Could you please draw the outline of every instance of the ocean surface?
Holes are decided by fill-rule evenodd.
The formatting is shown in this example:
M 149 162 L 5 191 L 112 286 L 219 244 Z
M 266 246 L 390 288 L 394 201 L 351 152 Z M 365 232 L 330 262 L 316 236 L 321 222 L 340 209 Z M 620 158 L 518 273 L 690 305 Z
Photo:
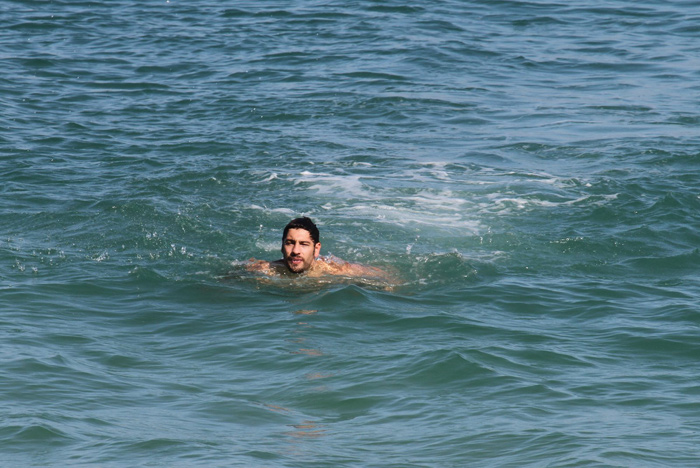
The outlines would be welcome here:
M 636 0 L 599 1 L 433 0 L 409 3 L 393 0 L 150 1 L 0 0 L 0 467 L 68 466 L 89 467 L 700 467 L 700 3 L 696 1 Z M 389 284 L 346 278 L 262 278 L 244 269 L 248 258 L 278 259 L 283 225 L 300 214 L 310 216 L 321 229 L 322 253 L 392 271 L 397 280 Z

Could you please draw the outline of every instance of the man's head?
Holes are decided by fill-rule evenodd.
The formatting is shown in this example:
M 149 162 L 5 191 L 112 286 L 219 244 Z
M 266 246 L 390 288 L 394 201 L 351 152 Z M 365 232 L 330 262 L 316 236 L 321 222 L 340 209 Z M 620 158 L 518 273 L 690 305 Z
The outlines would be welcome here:
M 318 229 L 312 221 L 307 217 L 301 217 L 293 220 L 285 226 L 283 233 L 282 246 L 282 251 L 284 263 L 291 272 L 297 273 L 301 273 L 310 269 L 319 253 L 321 246 Z

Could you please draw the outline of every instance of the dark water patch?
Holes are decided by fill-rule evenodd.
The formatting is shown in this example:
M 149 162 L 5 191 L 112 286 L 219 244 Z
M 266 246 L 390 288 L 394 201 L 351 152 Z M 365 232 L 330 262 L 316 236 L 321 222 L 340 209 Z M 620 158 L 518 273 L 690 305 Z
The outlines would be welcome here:
M 697 248 L 684 254 L 661 257 L 643 257 L 630 259 L 626 262 L 632 267 L 636 269 L 641 269 L 661 275 L 678 275 L 682 276 L 689 275 L 694 275 L 696 270 L 697 262 L 700 256 L 700 252 Z
M 403 6 L 381 5 L 375 5 L 367 7 L 367 11 L 382 13 L 391 13 L 410 14 L 421 13 L 425 11 L 423 8 L 419 7 Z
M 464 386 L 472 386 L 479 382 L 485 382 L 497 377 L 492 370 L 463 356 L 457 351 L 445 351 L 424 352 L 420 357 L 412 359 L 410 367 L 396 369 L 397 373 L 396 377 L 402 384 L 413 388 L 417 386 L 422 387 L 432 388 L 434 383 L 438 384 L 442 391 L 453 391 Z
M 700 26 L 691 24 L 690 25 L 676 26 L 678 27 L 674 28 L 673 32 L 681 35 L 686 34 L 692 37 L 699 31 L 700 31 Z
M 672 298 L 654 308 L 660 320 L 679 323 L 689 327 L 697 327 L 700 323 L 700 312 L 688 305 L 691 298 L 685 297 L 685 293 L 666 289 L 668 287 L 664 285 L 664 294 Z M 686 283 L 678 280 L 673 283 L 685 284 Z
M 635 355 L 642 360 L 647 359 L 650 365 L 681 361 L 685 359 L 692 359 L 693 348 L 686 340 L 686 332 L 672 333 L 659 333 L 654 330 L 631 325 L 628 329 L 622 331 L 603 333 L 600 337 L 605 339 L 607 345 L 627 355 Z M 655 378 L 650 381 L 655 382 Z
M 26 450 L 27 446 L 33 446 L 36 444 L 41 444 L 45 447 L 52 448 L 68 445 L 75 439 L 51 424 L 45 423 L 36 423 L 32 425 L 23 426 L 6 426 L 0 430 L 0 440 L 11 441 L 15 451 Z
M 525 28 L 533 26 L 540 26 L 544 25 L 546 26 L 566 24 L 566 21 L 558 18 L 547 16 L 539 16 L 527 18 L 519 19 L 512 21 L 512 25 L 517 28 L 517 27 L 521 27 Z
M 670 124 L 683 125 L 697 125 L 700 121 L 700 116 L 694 115 L 683 115 L 679 116 L 674 116 L 670 118 L 667 122 Z
M 229 8 L 225 10 L 220 14 L 225 18 L 235 18 L 248 17 L 253 15 L 253 13 L 242 9 L 233 8 Z
M 9 369 L 21 374 L 31 373 L 31 378 L 13 376 L 7 381 L 12 384 L 12 389 L 4 389 L 16 401 L 22 405 L 41 407 L 48 411 L 50 408 L 61 409 L 75 400 L 81 400 L 84 408 L 102 407 L 107 402 L 103 395 L 105 391 L 114 392 L 113 396 L 114 400 L 123 400 L 123 393 L 133 388 L 131 384 L 120 380 L 119 376 L 113 375 L 110 371 L 104 372 L 101 367 L 105 362 L 96 361 L 88 364 L 59 356 L 55 356 L 51 358 L 31 358 L 15 359 L 11 361 Z
M 294 16 L 294 13 L 286 10 L 276 9 L 272 9 L 265 11 L 260 11 L 255 13 L 255 16 L 266 18 L 286 18 Z
M 665 13 L 673 17 L 679 18 L 683 17 L 676 12 L 669 11 L 661 12 L 656 8 L 650 7 L 635 7 L 627 6 L 622 8 L 609 6 L 611 7 L 588 7 L 582 8 L 578 7 L 568 8 L 568 12 L 576 15 L 580 14 L 584 16 L 590 14 L 600 17 L 607 18 L 626 17 L 649 18 L 654 18 L 661 16 Z
M 399 81 L 405 81 L 408 79 L 406 77 L 399 75 L 395 75 L 384 73 L 373 72 L 365 71 L 359 71 L 357 72 L 351 72 L 339 74 L 339 76 L 343 76 L 352 79 L 353 81 L 357 79 L 363 79 L 371 80 L 377 83 L 387 83 Z
M 643 112 L 649 112 L 653 110 L 652 108 L 644 106 L 626 105 L 601 105 L 597 106 L 591 106 L 592 109 L 599 109 L 604 110 L 619 111 L 628 112 L 633 114 Z
M 421 20 L 416 23 L 417 27 L 418 26 L 429 31 L 444 32 L 450 31 L 448 32 L 461 33 L 466 32 L 466 30 L 453 22 L 442 20 Z
M 651 62 L 630 61 L 625 63 L 591 62 L 578 65 L 572 65 L 572 69 L 584 69 L 588 71 L 592 70 L 599 71 L 612 71 L 618 73 L 633 73 L 648 72 L 660 69 L 661 65 Z
M 86 86 L 97 89 L 102 89 L 108 91 L 138 91 L 149 92 L 158 91 L 165 91 L 170 89 L 170 86 L 164 84 L 151 82 L 127 82 L 105 81 L 87 81 Z
M 21 60 L 22 66 L 33 69 L 41 69 L 54 67 L 57 61 L 54 57 L 46 58 L 33 57 L 31 58 L 25 58 Z
M 62 25 L 59 21 L 49 17 L 41 16 L 37 16 L 32 18 L 26 18 L 25 21 L 19 21 L 6 27 L 10 30 L 22 33 L 47 33 L 61 29 Z

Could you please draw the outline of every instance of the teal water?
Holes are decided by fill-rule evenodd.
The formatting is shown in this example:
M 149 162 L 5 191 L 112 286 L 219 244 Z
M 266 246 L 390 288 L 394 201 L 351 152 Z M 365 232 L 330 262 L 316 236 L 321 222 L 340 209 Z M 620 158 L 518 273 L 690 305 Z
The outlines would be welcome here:
M 645 467 L 698 466 L 700 322 L 700 112 L 700 6 L 695 2 L 430 1 L 409 5 L 396 1 L 147 2 L 7 1 L 0 2 L 0 351 L 0 466 L 334 467 L 595 466 Z M 288 280 L 261 283 L 240 266 L 248 257 L 278 259 L 282 226 L 302 213 L 319 224 L 324 254 L 390 269 L 400 278 L 392 291 L 367 282 Z

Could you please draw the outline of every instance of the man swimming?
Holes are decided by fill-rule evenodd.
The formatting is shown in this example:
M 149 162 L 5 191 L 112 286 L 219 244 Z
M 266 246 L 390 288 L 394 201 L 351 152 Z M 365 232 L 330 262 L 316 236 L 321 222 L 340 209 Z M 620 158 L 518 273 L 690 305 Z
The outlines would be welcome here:
M 255 271 L 268 275 L 293 274 L 304 274 L 315 277 L 326 275 L 358 276 L 379 278 L 388 280 L 389 276 L 386 272 L 378 268 L 350 263 L 334 257 L 319 257 L 321 247 L 319 230 L 309 217 L 303 217 L 294 219 L 286 225 L 283 231 L 281 252 L 284 258 L 271 262 L 251 259 L 246 268 L 250 271 Z

